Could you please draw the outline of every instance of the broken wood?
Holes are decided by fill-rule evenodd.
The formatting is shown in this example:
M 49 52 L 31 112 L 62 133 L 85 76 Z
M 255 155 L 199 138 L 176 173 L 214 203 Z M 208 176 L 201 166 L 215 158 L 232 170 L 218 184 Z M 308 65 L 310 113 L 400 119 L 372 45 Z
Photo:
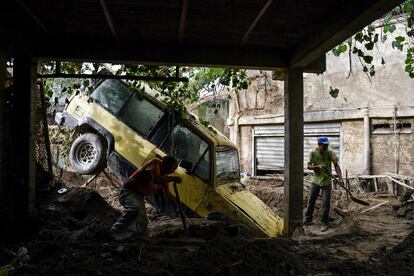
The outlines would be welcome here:
M 379 192 L 378 183 L 378 178 L 375 178 L 373 179 L 375 191 L 377 194 L 378 196 Z
M 361 213 L 365 213 L 371 210 L 373 210 L 389 202 L 390 201 L 386 201 L 382 202 L 372 207 L 362 211 Z
M 105 176 L 115 188 L 119 188 L 120 185 L 119 182 L 116 184 L 115 183 L 110 175 L 104 170 L 102 172 Z
M 345 186 L 349 189 L 350 189 L 348 176 L 348 172 L 349 171 L 345 170 Z M 347 203 L 348 205 L 349 197 L 348 192 L 347 194 L 346 192 Z
M 87 180 L 81 187 L 84 188 L 85 187 L 93 181 L 100 173 L 96 174 Z
M 387 176 L 388 178 L 397 184 L 398 184 L 408 189 L 413 190 L 414 190 L 414 187 L 412 187 L 400 181 L 399 181 L 388 175 Z

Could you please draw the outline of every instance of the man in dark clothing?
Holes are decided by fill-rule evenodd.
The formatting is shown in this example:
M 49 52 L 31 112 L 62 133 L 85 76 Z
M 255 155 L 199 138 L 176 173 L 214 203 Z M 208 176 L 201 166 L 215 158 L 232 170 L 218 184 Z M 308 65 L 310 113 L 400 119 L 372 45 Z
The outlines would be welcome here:
M 111 228 L 111 231 L 115 234 L 115 238 L 122 239 L 132 235 L 132 233 L 125 230 L 135 222 L 132 229 L 141 237 L 148 237 L 148 219 L 146 214 L 144 196 L 156 193 L 159 189 L 163 189 L 170 198 L 168 186 L 168 182 L 172 182 L 181 183 L 181 178 L 177 176 L 168 176 L 178 168 L 178 160 L 173 156 L 165 156 L 161 160 L 156 158 L 151 160 L 138 169 L 124 182 L 119 194 L 119 200 L 124 209 L 123 215 L 115 222 Z

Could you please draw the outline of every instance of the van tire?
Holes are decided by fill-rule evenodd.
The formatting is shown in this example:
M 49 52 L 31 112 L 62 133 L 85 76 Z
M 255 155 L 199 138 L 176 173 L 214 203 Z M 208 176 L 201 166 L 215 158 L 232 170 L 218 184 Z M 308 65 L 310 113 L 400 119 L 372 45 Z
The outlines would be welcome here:
M 89 133 L 85 133 L 78 137 L 73 143 L 70 150 L 69 157 L 70 162 L 75 171 L 81 174 L 97 174 L 103 170 L 106 166 L 106 160 L 107 162 L 106 153 L 106 144 L 103 140 L 102 137 L 95 134 Z

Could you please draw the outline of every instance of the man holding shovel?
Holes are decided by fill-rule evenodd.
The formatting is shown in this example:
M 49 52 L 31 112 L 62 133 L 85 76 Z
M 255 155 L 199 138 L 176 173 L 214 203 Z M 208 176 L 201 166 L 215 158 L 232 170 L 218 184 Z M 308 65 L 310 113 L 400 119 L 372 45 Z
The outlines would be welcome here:
M 343 184 L 341 168 L 338 164 L 338 158 L 332 150 L 328 149 L 329 145 L 329 141 L 328 137 L 322 136 L 317 139 L 318 146 L 310 152 L 307 168 L 314 171 L 312 183 L 309 192 L 309 196 L 308 205 L 304 221 L 304 225 L 308 225 L 312 224 L 312 221 L 315 204 L 321 190 L 322 192 L 323 212 L 321 222 L 321 232 L 327 231 L 328 227 L 328 220 L 329 216 L 332 186 L 331 184 L 332 180 L 332 176 L 328 172 L 332 171 L 331 163 L 333 163 L 341 185 Z
M 127 231 L 127 228 L 134 223 L 134 229 L 138 237 L 145 238 L 148 236 L 148 231 L 147 227 L 148 223 L 148 219 L 146 213 L 144 198 L 147 195 L 156 193 L 159 189 L 163 189 L 172 200 L 168 187 L 168 182 L 181 183 L 181 178 L 177 176 L 168 176 L 178 168 L 178 160 L 173 156 L 164 156 L 161 160 L 156 158 L 149 161 L 131 175 L 123 184 L 119 194 L 119 200 L 124 209 L 123 215 L 114 223 L 111 229 L 115 239 L 118 240 L 131 237 L 133 233 Z

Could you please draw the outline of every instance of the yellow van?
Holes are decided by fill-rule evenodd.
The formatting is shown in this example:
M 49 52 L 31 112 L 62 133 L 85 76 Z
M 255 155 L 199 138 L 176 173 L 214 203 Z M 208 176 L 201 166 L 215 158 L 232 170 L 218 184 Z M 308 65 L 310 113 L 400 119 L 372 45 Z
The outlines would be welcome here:
M 56 115 L 57 124 L 64 124 L 78 132 L 79 136 L 72 144 L 69 156 L 73 169 L 82 174 L 94 174 L 107 167 L 121 179 L 125 179 L 131 175 L 133 171 L 147 160 L 169 154 L 176 156 L 181 162 L 176 172 L 183 180 L 178 187 L 182 204 L 198 216 L 207 218 L 209 214 L 218 214 L 230 219 L 235 223 L 242 225 L 256 237 L 273 237 L 282 235 L 283 221 L 274 212 L 257 197 L 245 189 L 240 183 L 240 173 L 238 152 L 234 144 L 218 131 L 203 125 L 191 114 L 179 118 L 175 113 L 170 111 L 162 101 L 146 92 L 131 92 L 123 81 L 109 79 L 102 82 L 90 93 L 79 93 L 71 97 L 64 111 Z M 174 189 L 170 185 L 170 191 L 174 195 Z

